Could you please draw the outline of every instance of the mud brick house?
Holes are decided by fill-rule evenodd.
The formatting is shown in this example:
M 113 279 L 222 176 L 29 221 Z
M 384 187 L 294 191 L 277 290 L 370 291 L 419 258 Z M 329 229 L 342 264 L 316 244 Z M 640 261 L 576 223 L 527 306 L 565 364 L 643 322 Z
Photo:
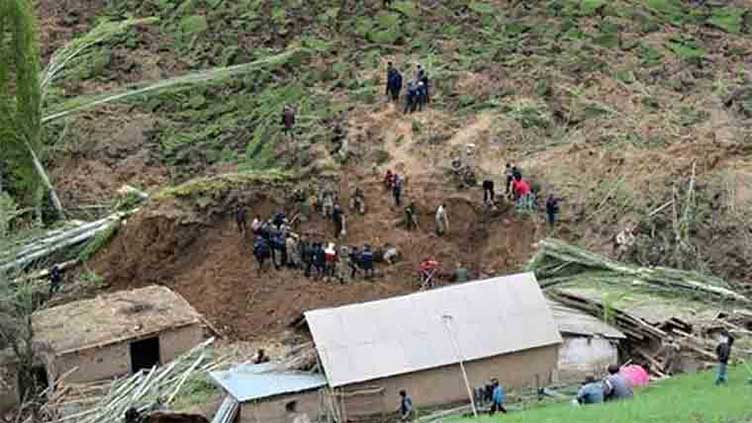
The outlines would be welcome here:
M 100 380 L 128 374 L 170 361 L 200 343 L 205 338 L 201 315 L 181 296 L 163 286 L 150 286 L 140 289 L 116 292 L 39 311 L 32 316 L 32 323 L 35 334 L 35 346 L 40 353 L 49 381 L 64 375 L 67 383 L 78 383 Z
M 398 407 L 400 389 L 407 390 L 417 407 L 430 407 L 470 401 L 459 362 L 463 362 L 471 388 L 481 386 L 496 377 L 508 388 L 538 387 L 548 385 L 556 376 L 559 344 L 563 343 L 556 322 L 533 274 L 526 273 L 472 282 L 376 301 L 306 312 L 305 317 L 329 386 L 334 391 L 342 419 L 357 419 L 363 416 L 393 412 Z
M 287 409 L 288 403 L 295 402 L 298 413 L 304 413 L 314 420 L 326 415 L 328 397 L 325 392 L 326 380 L 322 374 L 278 369 L 274 362 L 255 365 L 242 364 L 227 370 L 210 372 L 213 381 L 225 391 L 239 406 L 235 423 L 287 423 L 289 419 Z
M 619 348 L 622 341 L 626 340 L 626 335 L 612 326 L 592 316 L 550 300 L 549 304 L 563 340 L 562 344 L 559 349 L 559 360 L 558 364 L 559 380 L 569 382 L 581 381 L 588 375 L 598 375 L 604 373 L 608 364 L 619 364 Z

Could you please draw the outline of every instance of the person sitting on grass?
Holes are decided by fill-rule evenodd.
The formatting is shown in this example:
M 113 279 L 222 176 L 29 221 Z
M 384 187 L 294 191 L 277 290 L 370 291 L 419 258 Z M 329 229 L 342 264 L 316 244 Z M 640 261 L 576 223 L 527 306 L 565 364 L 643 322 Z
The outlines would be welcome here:
M 613 364 L 608 366 L 609 375 L 604 381 L 604 396 L 606 401 L 620 400 L 625 399 L 630 399 L 634 396 L 632 389 L 627 381 L 620 373 L 620 366 Z
M 602 403 L 604 400 L 604 387 L 602 383 L 596 380 L 592 374 L 585 377 L 585 381 L 579 391 L 576 398 L 578 403 L 582 405 L 587 404 L 591 404 Z

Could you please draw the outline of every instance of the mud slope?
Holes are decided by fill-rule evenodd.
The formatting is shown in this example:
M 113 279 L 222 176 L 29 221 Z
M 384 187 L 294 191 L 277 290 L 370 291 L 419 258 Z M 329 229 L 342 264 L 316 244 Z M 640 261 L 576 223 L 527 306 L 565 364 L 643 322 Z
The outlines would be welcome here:
M 359 280 L 348 285 L 306 279 L 300 271 L 286 270 L 258 274 L 250 250 L 250 239 L 241 239 L 229 213 L 205 218 L 190 218 L 172 205 L 153 206 L 129 221 L 116 239 L 93 262 L 92 269 L 105 278 L 113 290 L 133 288 L 154 283 L 166 285 L 178 291 L 223 333 L 233 339 L 265 338 L 277 335 L 305 310 L 387 297 L 417 290 L 416 265 L 425 256 L 433 256 L 442 262 L 445 272 L 450 273 L 457 261 L 462 261 L 474 272 L 482 276 L 509 272 L 518 269 L 528 256 L 533 242 L 540 235 L 531 223 L 514 222 L 501 214 L 484 216 L 478 206 L 469 201 L 470 196 L 478 196 L 478 192 L 467 192 L 465 198 L 456 194 L 442 198 L 442 191 L 431 184 L 423 186 L 415 183 L 406 190 L 407 197 L 415 200 L 421 212 L 420 230 L 409 232 L 398 226 L 401 215 L 375 179 L 364 180 L 361 185 L 368 188 L 368 213 L 364 216 L 351 216 L 346 243 L 356 245 L 367 243 L 378 246 L 388 243 L 398 246 L 405 257 L 395 266 L 379 265 L 377 277 L 372 281 Z M 451 215 L 451 232 L 441 239 L 433 233 L 432 209 L 439 200 L 447 202 Z M 281 205 L 267 196 L 240 193 L 249 206 L 249 216 L 268 216 Z M 306 225 L 297 227 L 295 231 L 310 233 L 313 238 L 331 240 L 332 224 L 315 215 Z M 211 216 L 210 212 L 204 211 L 197 216 Z

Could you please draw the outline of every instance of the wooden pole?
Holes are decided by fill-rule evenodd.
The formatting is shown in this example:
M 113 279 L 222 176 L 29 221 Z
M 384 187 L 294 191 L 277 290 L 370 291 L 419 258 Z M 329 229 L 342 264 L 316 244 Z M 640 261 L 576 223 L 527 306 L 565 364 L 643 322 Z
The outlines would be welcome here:
M 464 366 L 464 362 L 460 348 L 458 343 L 451 328 L 450 323 L 454 318 L 450 315 L 442 315 L 441 318 L 446 328 L 455 351 L 467 391 L 470 401 L 474 417 L 478 417 L 478 414 L 469 380 Z

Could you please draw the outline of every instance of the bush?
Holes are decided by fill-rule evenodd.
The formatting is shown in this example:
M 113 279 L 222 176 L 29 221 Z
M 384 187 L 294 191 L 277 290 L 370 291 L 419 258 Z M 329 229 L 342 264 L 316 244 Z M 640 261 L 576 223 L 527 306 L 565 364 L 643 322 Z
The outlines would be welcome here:
M 96 253 L 107 245 L 113 238 L 116 235 L 119 228 L 119 223 L 113 223 L 105 229 L 99 232 L 92 240 L 88 242 L 78 256 L 78 259 L 85 262 L 92 258 Z

